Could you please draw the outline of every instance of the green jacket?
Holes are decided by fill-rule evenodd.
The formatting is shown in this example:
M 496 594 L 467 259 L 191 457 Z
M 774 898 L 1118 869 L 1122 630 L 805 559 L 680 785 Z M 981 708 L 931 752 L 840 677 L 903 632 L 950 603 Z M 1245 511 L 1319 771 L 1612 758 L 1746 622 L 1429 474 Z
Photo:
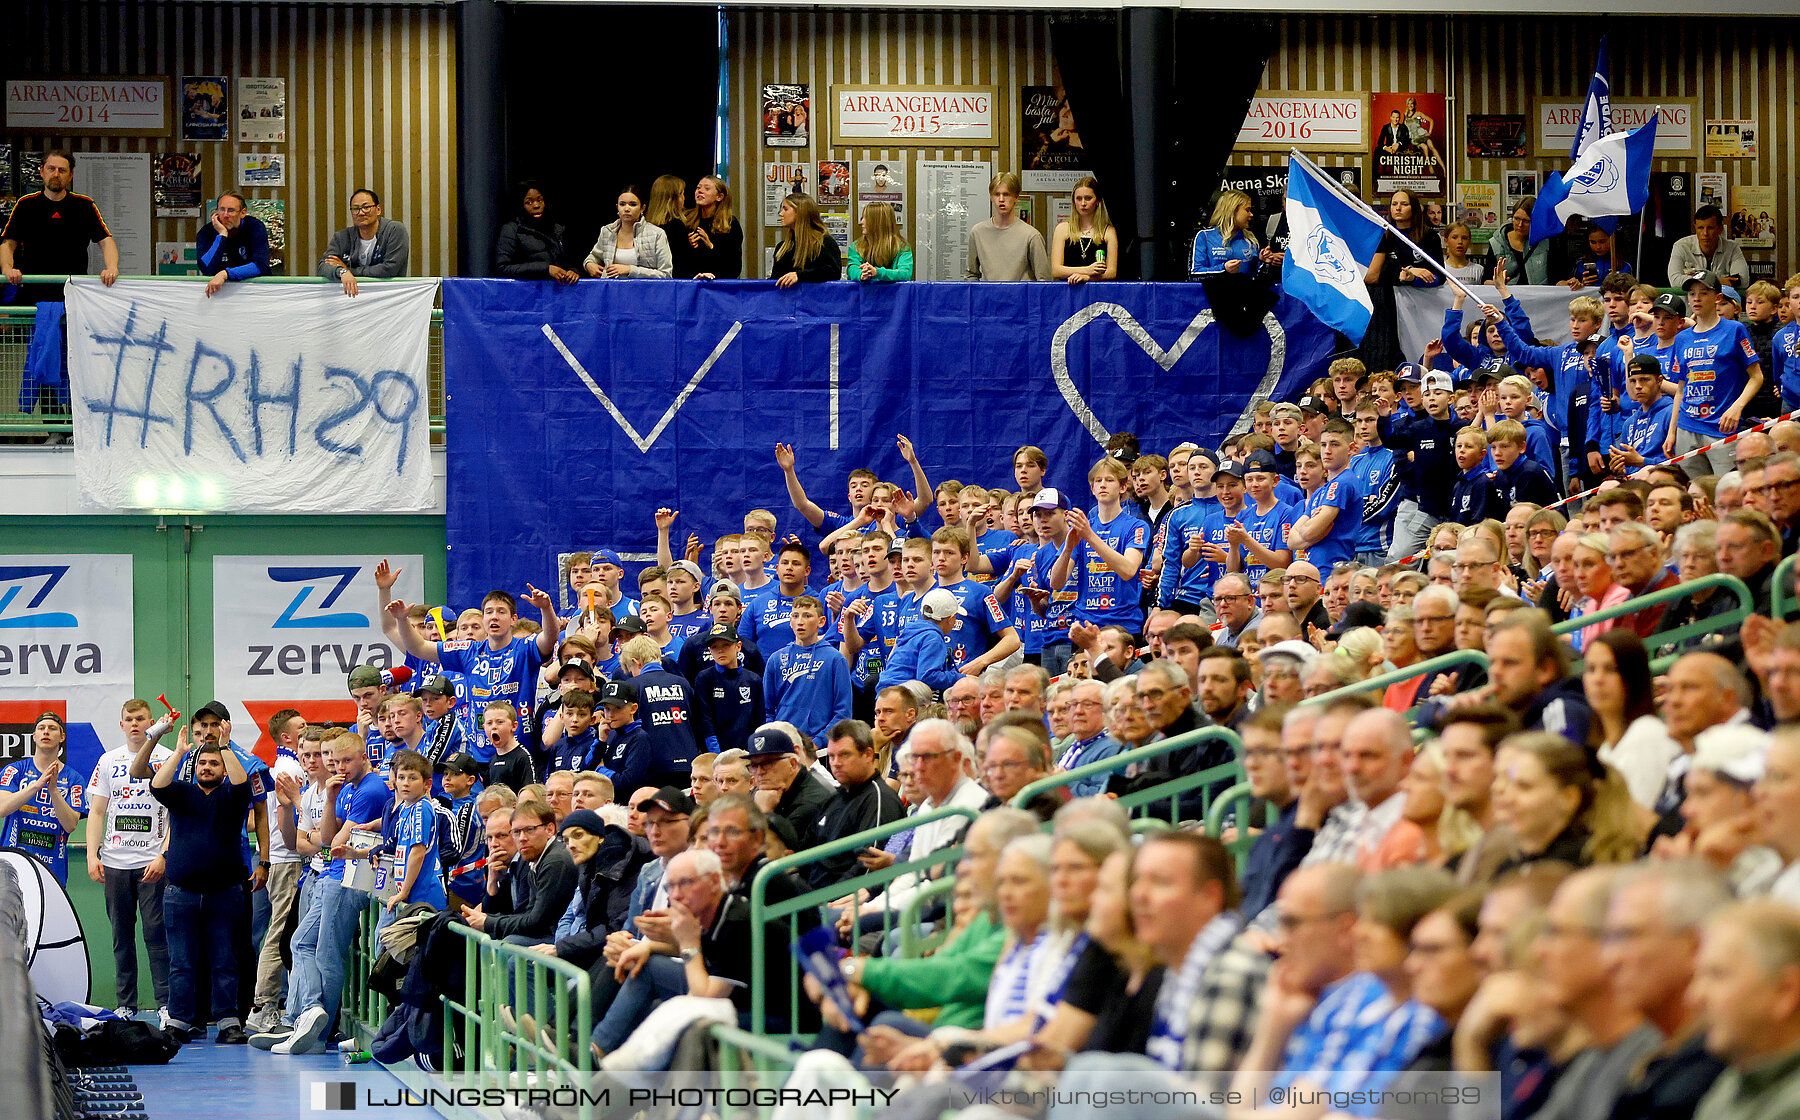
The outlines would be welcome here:
M 1800 1048 L 1759 1063 L 1749 1070 L 1729 1068 L 1719 1076 L 1696 1109 L 1695 1120 L 1790 1120 L 1800 1116 Z
M 982 1026 L 989 984 L 1006 940 L 1006 931 L 984 912 L 975 917 L 965 931 L 932 956 L 916 959 L 870 958 L 863 963 L 858 981 L 876 1001 L 894 1010 L 941 1008 L 934 1025 L 978 1029 Z
M 875 282 L 907 281 L 913 279 L 913 257 L 910 245 L 902 248 L 890 268 L 876 267 Z M 861 266 L 863 262 L 852 240 L 848 251 L 849 261 L 846 276 L 853 281 L 861 281 Z

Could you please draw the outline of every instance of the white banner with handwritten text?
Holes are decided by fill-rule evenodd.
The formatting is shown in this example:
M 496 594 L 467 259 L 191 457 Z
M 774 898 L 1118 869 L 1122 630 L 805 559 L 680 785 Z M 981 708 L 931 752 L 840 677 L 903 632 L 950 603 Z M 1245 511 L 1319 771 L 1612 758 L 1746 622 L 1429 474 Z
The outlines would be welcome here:
M 427 354 L 436 280 L 364 283 L 352 299 L 337 285 L 227 284 L 210 299 L 200 283 L 122 279 L 110 288 L 84 277 L 66 285 L 76 468 L 83 504 L 94 509 L 267 513 L 416 512 L 432 508 Z

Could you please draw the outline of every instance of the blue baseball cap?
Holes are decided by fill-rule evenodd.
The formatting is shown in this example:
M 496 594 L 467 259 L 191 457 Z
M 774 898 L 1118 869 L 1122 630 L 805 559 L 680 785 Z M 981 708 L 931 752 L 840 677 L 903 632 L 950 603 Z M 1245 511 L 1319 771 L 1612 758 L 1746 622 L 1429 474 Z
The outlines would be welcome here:
M 592 552 L 592 563 L 596 564 L 604 562 L 621 568 L 625 566 L 616 551 L 609 549 L 597 549 Z
M 1276 474 L 1280 473 L 1278 463 L 1273 454 L 1267 451 L 1259 450 L 1250 453 L 1245 459 L 1242 466 L 1243 474 L 1259 471 Z
M 1424 377 L 1424 370 L 1417 363 L 1405 362 L 1396 367 L 1395 378 L 1397 382 L 1410 381 L 1417 383 L 1422 382 Z

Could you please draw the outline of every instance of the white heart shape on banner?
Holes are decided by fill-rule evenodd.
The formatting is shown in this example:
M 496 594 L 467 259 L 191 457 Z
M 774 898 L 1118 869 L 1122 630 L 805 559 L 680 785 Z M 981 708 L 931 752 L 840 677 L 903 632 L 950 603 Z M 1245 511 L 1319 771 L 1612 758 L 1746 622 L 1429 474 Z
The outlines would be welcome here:
M 1100 302 L 1082 308 L 1062 323 L 1053 336 L 1051 347 L 1051 368 L 1057 387 L 1073 413 L 1099 444 L 1104 445 L 1111 432 L 1095 415 L 1091 407 L 1076 388 L 1068 370 L 1067 343 L 1074 334 L 1100 316 L 1107 316 L 1164 371 L 1170 371 L 1200 334 L 1215 321 L 1210 307 L 1201 309 L 1171 347 L 1165 350 L 1126 308 L 1114 303 Z M 1270 360 L 1264 376 L 1232 430 L 1232 434 L 1250 430 L 1255 402 L 1267 398 L 1277 385 L 1285 362 L 1285 331 L 1270 311 L 1263 317 L 1263 326 L 1271 341 Z

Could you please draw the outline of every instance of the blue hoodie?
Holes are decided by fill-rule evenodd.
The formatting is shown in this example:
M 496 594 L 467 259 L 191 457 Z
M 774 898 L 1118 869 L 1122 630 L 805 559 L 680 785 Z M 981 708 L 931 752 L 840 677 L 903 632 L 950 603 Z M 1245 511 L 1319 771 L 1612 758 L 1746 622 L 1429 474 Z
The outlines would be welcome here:
M 626 795 L 645 784 L 645 779 L 651 771 L 651 756 L 653 750 L 642 720 L 635 720 L 614 732 L 606 745 L 605 764 L 598 771 L 613 780 L 616 790 L 626 790 Z
M 693 722 L 693 692 L 687 680 L 658 664 L 646 668 L 630 681 L 638 691 L 639 714 L 649 745 L 645 772 L 654 775 L 673 775 L 689 773 L 697 745 Z
M 1503 511 L 1516 504 L 1527 503 L 1549 506 L 1561 500 L 1562 494 L 1553 478 L 1544 467 L 1528 456 L 1521 456 L 1509 468 L 1495 472 L 1493 483 L 1498 509 Z
M 938 692 L 956 683 L 964 675 L 949 665 L 949 640 L 935 622 L 919 617 L 908 622 L 896 644 L 877 682 L 877 689 L 904 684 L 911 680 L 919 680 Z
M 744 747 L 755 728 L 766 722 L 762 676 L 744 667 L 728 670 L 709 662 L 695 678 L 695 729 L 705 750 L 711 752 Z
M 820 639 L 809 645 L 789 644 L 772 657 L 763 676 L 765 703 L 770 719 L 789 722 L 819 743 L 825 742 L 830 729 L 837 721 L 850 718 L 852 713 L 852 689 L 848 664 L 841 653 L 827 641 Z
M 1472 525 L 1487 518 L 1491 507 L 1495 504 L 1493 481 L 1489 477 L 1484 464 L 1460 474 L 1453 490 L 1449 520 L 1462 525 Z

